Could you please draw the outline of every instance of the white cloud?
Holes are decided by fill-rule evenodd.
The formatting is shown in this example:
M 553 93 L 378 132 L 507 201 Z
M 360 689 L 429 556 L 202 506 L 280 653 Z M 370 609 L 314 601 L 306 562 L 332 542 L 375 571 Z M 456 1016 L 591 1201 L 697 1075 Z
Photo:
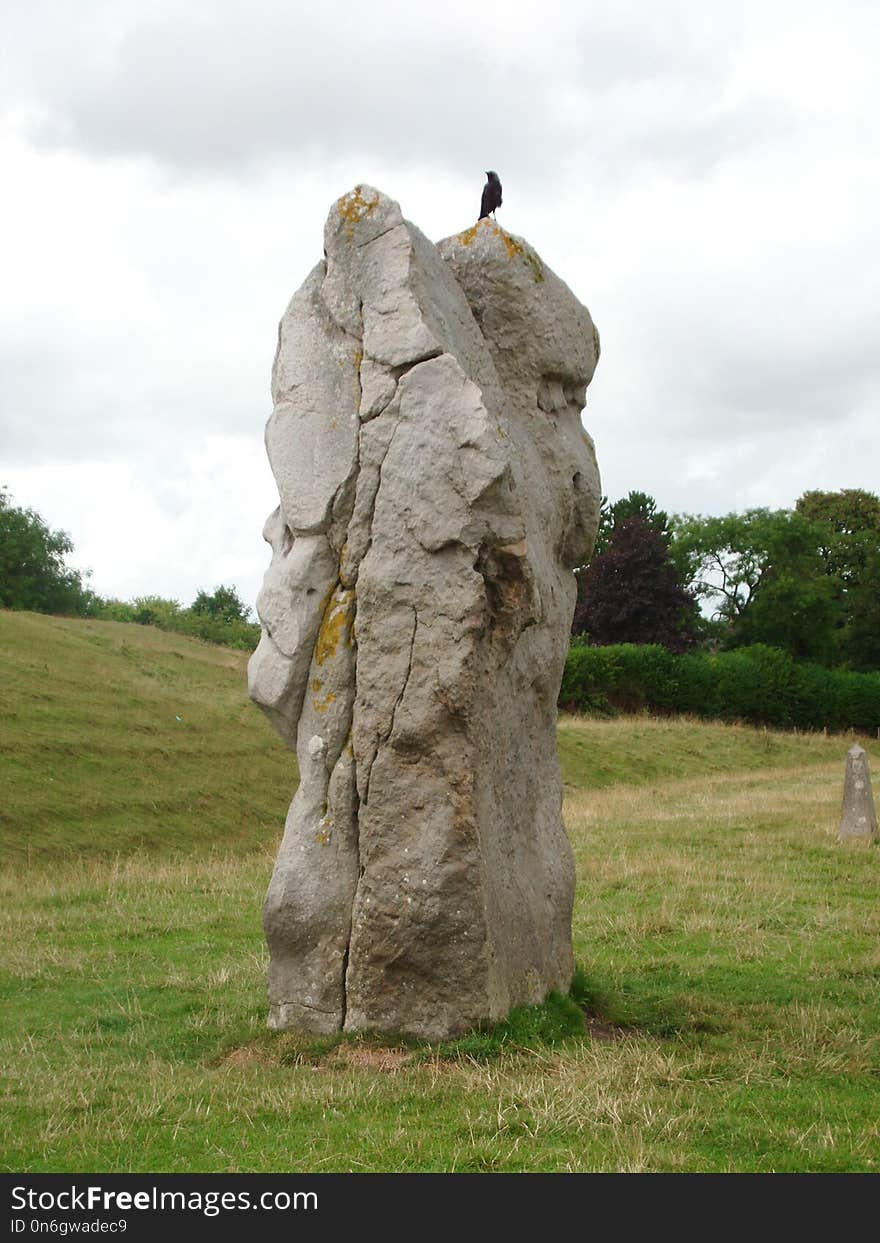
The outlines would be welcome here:
M 276 497 L 261 446 L 277 320 L 320 253 L 323 219 L 332 200 L 360 180 L 381 186 L 431 238 L 446 236 L 473 221 L 485 167 L 498 167 L 504 182 L 503 224 L 528 239 L 592 309 L 604 347 L 586 411 L 609 496 L 648 490 L 666 510 L 721 511 L 757 504 L 788 505 L 806 488 L 880 487 L 880 364 L 876 350 L 879 281 L 877 9 L 869 3 L 745 3 L 476 5 L 453 0 L 429 23 L 422 5 L 315 6 L 267 0 L 241 5 L 32 0 L 14 8 L 2 49 L 0 147 L 7 187 L 0 251 L 0 481 L 71 534 L 99 592 L 123 596 L 156 592 L 190 600 L 198 588 L 232 580 L 252 600 L 266 561 L 259 530 Z
M 66 530 L 73 535 L 77 551 L 70 563 L 92 572 L 90 586 L 101 595 L 125 599 L 155 594 L 190 604 L 200 588 L 211 590 L 222 583 L 236 585 L 243 599 L 253 606 L 270 553 L 259 537 L 265 518 L 278 501 L 260 437 L 238 438 L 207 436 L 178 455 L 171 448 L 165 458 L 118 461 L 97 460 L 28 467 L 6 472 L 3 479 L 18 502 L 28 504 L 42 513 L 52 527 Z

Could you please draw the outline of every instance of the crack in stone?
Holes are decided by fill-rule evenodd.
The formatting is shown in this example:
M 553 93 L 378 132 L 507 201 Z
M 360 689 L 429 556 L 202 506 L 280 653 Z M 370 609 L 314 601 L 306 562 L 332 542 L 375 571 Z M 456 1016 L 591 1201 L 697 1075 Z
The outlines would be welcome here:
M 406 692 L 412 670 L 414 647 L 418 624 L 418 614 L 415 606 L 411 606 L 413 617 L 412 631 L 409 642 L 409 650 L 406 671 L 402 685 L 392 709 L 390 725 L 384 736 L 377 741 L 369 766 L 365 786 L 364 806 L 369 804 L 369 792 L 373 769 L 380 750 L 388 743 L 394 732 L 398 710 Z
M 444 356 L 444 351 L 438 347 L 431 352 L 406 363 L 393 366 L 384 363 L 368 354 L 363 357 L 369 358 L 371 362 L 385 369 L 386 373 L 394 379 L 395 387 L 380 409 L 367 416 L 360 415 L 362 423 L 371 422 L 385 412 L 398 395 L 400 382 L 403 377 L 423 363 Z M 361 384 L 361 395 L 364 389 Z M 360 370 L 358 379 L 360 383 Z
M 401 226 L 405 222 L 399 221 L 391 226 L 370 238 L 367 241 L 355 244 L 355 249 L 364 249 L 378 240 Z
M 418 628 L 418 611 L 413 605 L 413 626 L 410 640 L 406 674 L 403 685 L 393 708 L 390 728 L 381 745 L 385 745 L 392 736 L 395 728 L 397 712 L 404 697 L 412 670 L 413 657 L 415 640 Z
M 389 453 L 400 424 L 399 417 L 391 432 L 388 443 L 376 468 L 376 485 L 369 503 L 369 512 L 362 525 L 366 526 L 369 532 L 364 550 L 353 567 L 346 567 L 346 572 L 351 581 L 352 586 L 356 586 L 360 564 L 369 553 L 372 546 L 372 528 L 375 511 L 376 501 L 381 487 L 382 473 L 386 459 Z M 360 458 L 360 440 L 359 438 L 358 451 L 358 462 Z
M 344 1028 L 348 1008 L 347 997 L 348 990 L 347 979 L 353 928 L 353 916 L 363 871 L 360 860 L 360 842 L 359 821 L 360 801 L 357 789 L 356 764 L 354 757 L 352 739 L 352 728 L 350 724 L 343 750 L 343 754 L 346 747 L 352 747 L 352 753 L 354 773 L 353 780 L 353 796 L 354 802 L 353 813 L 354 843 L 356 858 L 357 877 L 353 891 L 349 916 L 348 937 L 343 954 L 341 967 L 342 1015 L 341 1027 Z M 356 660 L 354 667 L 356 679 Z M 354 706 L 354 698 L 351 705 Z
M 335 1015 L 336 1011 L 316 1006 L 302 1000 L 298 1000 L 293 1002 L 277 1003 L 275 1004 L 289 1005 L 293 1005 L 323 1014 Z
M 394 377 L 398 384 L 404 375 L 422 363 L 444 356 L 444 350 L 438 346 L 430 351 L 414 359 L 403 364 L 389 366 L 389 372 Z

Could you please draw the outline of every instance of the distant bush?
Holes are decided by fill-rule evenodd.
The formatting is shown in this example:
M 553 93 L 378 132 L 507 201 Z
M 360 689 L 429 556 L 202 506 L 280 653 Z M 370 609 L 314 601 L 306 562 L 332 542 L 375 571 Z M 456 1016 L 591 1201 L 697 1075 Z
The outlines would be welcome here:
M 91 615 L 103 619 L 147 625 L 245 651 L 253 651 L 259 641 L 261 630 L 259 624 L 251 622 L 240 616 L 223 616 L 190 608 L 183 608 L 178 601 L 155 596 L 137 597 L 129 602 L 114 600 L 99 600 L 92 608 Z
M 685 713 L 708 719 L 739 720 L 786 728 L 846 730 L 852 728 L 873 733 L 880 725 L 880 673 L 855 673 L 797 661 L 786 652 L 760 644 L 724 652 L 672 654 L 660 646 L 627 644 L 591 647 L 583 641 L 572 641 L 558 701 L 566 709 L 597 714 L 646 709 L 664 713 Z
M 181 617 L 179 632 L 210 642 L 246 651 L 254 651 L 260 639 L 261 629 L 259 624 L 237 619 L 225 619 L 195 614 L 188 610 Z M 168 628 L 178 629 L 176 625 Z

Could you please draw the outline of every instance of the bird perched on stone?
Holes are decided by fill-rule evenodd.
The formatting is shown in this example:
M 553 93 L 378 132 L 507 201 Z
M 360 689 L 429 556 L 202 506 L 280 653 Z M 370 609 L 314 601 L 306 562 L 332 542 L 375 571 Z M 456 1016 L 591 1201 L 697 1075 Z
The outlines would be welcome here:
M 493 216 L 496 208 L 502 204 L 502 188 L 500 180 L 496 172 L 488 170 L 486 175 L 488 179 L 482 193 L 480 215 L 479 219 L 487 218 L 492 212 Z

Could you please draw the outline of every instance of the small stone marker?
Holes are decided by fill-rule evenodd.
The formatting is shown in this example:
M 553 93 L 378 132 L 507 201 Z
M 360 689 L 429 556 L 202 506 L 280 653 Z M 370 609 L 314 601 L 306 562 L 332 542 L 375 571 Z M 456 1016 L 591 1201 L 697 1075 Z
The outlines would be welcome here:
M 878 835 L 878 824 L 874 804 L 866 752 L 857 743 L 849 749 L 847 755 L 842 812 L 838 840 L 860 839 L 875 841 Z

